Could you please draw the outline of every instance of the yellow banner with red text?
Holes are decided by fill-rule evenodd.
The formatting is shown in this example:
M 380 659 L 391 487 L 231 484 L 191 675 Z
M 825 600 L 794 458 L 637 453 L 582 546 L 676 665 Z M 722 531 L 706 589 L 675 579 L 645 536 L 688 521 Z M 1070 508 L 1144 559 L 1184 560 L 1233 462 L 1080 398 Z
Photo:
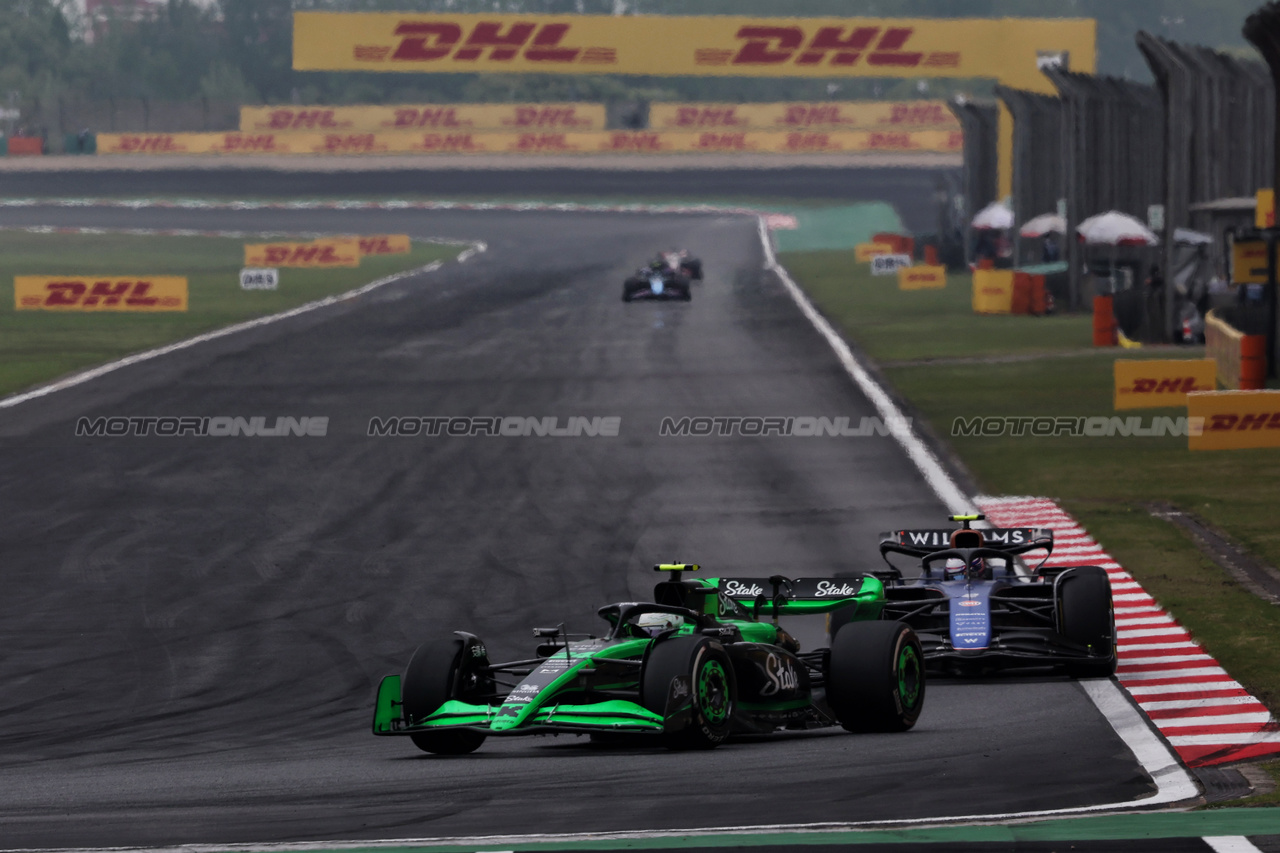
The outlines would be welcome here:
M 168 276 L 137 277 L 133 276 L 14 276 L 15 310 L 27 310 L 145 312 L 188 310 L 188 285 L 186 277 Z
M 716 131 L 696 132 L 625 131 L 581 133 L 559 132 L 497 133 L 441 132 L 337 133 L 283 133 L 98 134 L 98 153 L 103 155 L 264 154 L 500 154 L 689 153 L 726 152 L 788 154 L 892 152 L 903 153 L 959 153 L 964 145 L 961 131 L 942 130 L 826 131 Z
M 1189 450 L 1206 450 L 1280 447 L 1280 391 L 1217 391 L 1188 393 L 1186 397 L 1189 418 L 1192 424 L 1203 424 L 1200 429 L 1191 429 L 1189 437 Z
M 457 14 L 394 12 L 295 12 L 294 19 L 293 69 L 298 70 L 592 74 L 849 77 L 984 77 L 1042 90 L 1046 87 L 1037 63 L 1046 55 L 1068 56 L 1071 70 L 1093 72 L 1095 60 L 1096 22 L 1087 19 L 975 18 L 925 19 L 692 16 L 534 15 L 502 13 Z
M 1116 360 L 1114 364 L 1114 406 L 1115 410 L 1180 406 L 1185 405 L 1188 393 L 1217 390 L 1217 365 L 1213 358 L 1184 360 Z
M 385 132 L 419 130 L 451 132 L 482 131 L 510 132 L 548 130 L 571 132 L 604 131 L 606 124 L 605 106 L 597 103 L 539 103 L 535 104 L 452 104 L 320 106 L 243 106 L 240 110 L 240 131 L 244 133 L 277 132 L 358 132 Z
M 308 242 L 284 241 L 244 245 L 244 263 L 245 267 L 267 268 L 290 267 L 303 268 L 358 267 L 362 253 L 358 238 L 324 238 Z
M 944 101 L 905 101 L 901 102 L 842 102 L 745 104 L 723 103 L 652 103 L 649 108 L 649 128 L 660 131 L 735 130 L 743 131 L 780 130 L 875 130 L 896 131 L 939 130 L 960 131 L 959 122 Z

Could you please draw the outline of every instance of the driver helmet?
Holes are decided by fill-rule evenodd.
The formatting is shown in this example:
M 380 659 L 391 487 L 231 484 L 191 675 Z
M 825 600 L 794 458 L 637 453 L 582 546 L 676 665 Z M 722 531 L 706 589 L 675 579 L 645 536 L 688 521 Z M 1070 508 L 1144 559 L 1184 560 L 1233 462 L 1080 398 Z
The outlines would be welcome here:
M 948 579 L 960 578 L 973 579 L 981 579 L 985 573 L 985 560 L 980 557 L 972 558 L 967 569 L 962 559 L 950 556 L 946 561 L 944 568 L 944 576 Z
M 640 615 L 634 623 L 637 629 L 643 634 L 651 637 L 655 637 L 667 630 L 678 628 L 685 624 L 685 618 L 677 614 L 658 612 L 651 612 Z

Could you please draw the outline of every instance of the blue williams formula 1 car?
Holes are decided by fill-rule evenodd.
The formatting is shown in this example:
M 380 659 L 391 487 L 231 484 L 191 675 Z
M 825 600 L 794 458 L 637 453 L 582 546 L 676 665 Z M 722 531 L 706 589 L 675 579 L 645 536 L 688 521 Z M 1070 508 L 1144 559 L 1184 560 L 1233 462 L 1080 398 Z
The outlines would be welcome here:
M 646 299 L 691 301 L 691 281 L 703 279 L 702 262 L 683 251 L 672 251 L 658 254 L 647 266 L 641 268 L 625 280 L 622 297 L 624 302 Z
M 879 552 L 890 568 L 873 573 L 885 583 L 886 602 L 881 618 L 899 620 L 913 627 L 921 641 L 928 669 L 956 674 L 983 673 L 999 669 L 1052 666 L 1076 677 L 1107 677 L 1116 669 L 1116 636 L 1111 589 L 1105 570 L 1096 566 L 1044 567 L 1053 546 L 1053 531 L 1039 528 L 971 529 L 971 522 L 984 519 L 983 515 L 951 516 L 963 527 L 951 530 L 900 530 L 882 534 Z M 918 558 L 919 576 L 908 579 L 889 558 L 894 554 Z M 1037 565 L 1028 570 L 1020 555 L 1041 550 L 1045 553 Z M 843 624 L 844 614 L 836 613 L 830 618 L 833 637 Z

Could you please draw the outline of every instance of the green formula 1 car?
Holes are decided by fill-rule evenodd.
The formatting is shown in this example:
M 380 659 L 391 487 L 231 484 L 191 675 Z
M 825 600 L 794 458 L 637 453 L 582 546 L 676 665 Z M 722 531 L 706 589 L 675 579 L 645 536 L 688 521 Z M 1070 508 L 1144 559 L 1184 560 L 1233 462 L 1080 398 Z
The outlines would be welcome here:
M 875 577 L 819 579 L 682 578 L 697 565 L 667 563 L 654 568 L 671 574 L 655 587 L 654 602 L 613 603 L 598 610 L 609 626 L 604 637 L 566 633 L 563 626 L 534 629 L 541 642 L 531 659 L 493 664 L 481 639 L 463 632 L 420 645 L 403 674 L 386 676 L 378 688 L 373 725 L 374 735 L 408 735 L 421 750 L 441 754 L 470 754 L 489 736 L 564 733 L 650 735 L 673 748 L 713 748 L 733 734 L 839 725 L 850 731 L 905 731 L 914 725 L 922 709 L 925 691 L 922 649 L 913 631 L 903 622 L 881 620 L 885 589 Z M 829 613 L 835 610 L 857 614 L 837 635 L 830 647 L 807 652 L 777 623 L 780 615 Z

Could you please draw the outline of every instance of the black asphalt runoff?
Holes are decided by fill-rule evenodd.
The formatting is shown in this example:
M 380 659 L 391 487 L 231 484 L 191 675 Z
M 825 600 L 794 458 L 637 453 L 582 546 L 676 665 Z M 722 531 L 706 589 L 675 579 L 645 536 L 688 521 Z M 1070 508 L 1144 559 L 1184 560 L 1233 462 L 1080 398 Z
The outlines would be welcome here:
M 492 739 L 469 758 L 428 757 L 405 739 L 370 736 L 373 690 L 381 676 L 401 670 L 416 644 L 458 628 L 479 633 L 497 659 L 531 652 L 531 627 L 566 622 L 572 631 L 600 631 L 599 605 L 649 596 L 655 561 L 694 560 L 718 574 L 817 576 L 872 568 L 876 533 L 897 526 L 936 526 L 946 511 L 891 437 L 660 437 L 663 417 L 867 417 L 876 414 L 764 264 L 755 221 L 747 218 L 571 214 L 41 209 L 0 210 L 0 223 L 392 232 L 485 240 L 488 253 L 401 281 L 349 302 L 151 360 L 0 412 L 0 779 L 0 846 L 7 848 L 430 837 L 888 820 L 1061 808 L 1128 800 L 1153 792 L 1153 784 L 1076 683 L 1064 678 L 931 683 L 920 724 L 908 734 L 855 736 L 831 729 L 734 742 L 712 752 L 673 753 L 648 745 L 597 745 L 580 738 Z M 329 417 L 327 437 L 75 437 L 78 418 L 157 416 Z M 369 437 L 373 416 L 621 417 L 618 437 Z M 621 303 L 622 277 L 657 249 L 681 244 L 702 256 L 707 274 L 690 303 Z

